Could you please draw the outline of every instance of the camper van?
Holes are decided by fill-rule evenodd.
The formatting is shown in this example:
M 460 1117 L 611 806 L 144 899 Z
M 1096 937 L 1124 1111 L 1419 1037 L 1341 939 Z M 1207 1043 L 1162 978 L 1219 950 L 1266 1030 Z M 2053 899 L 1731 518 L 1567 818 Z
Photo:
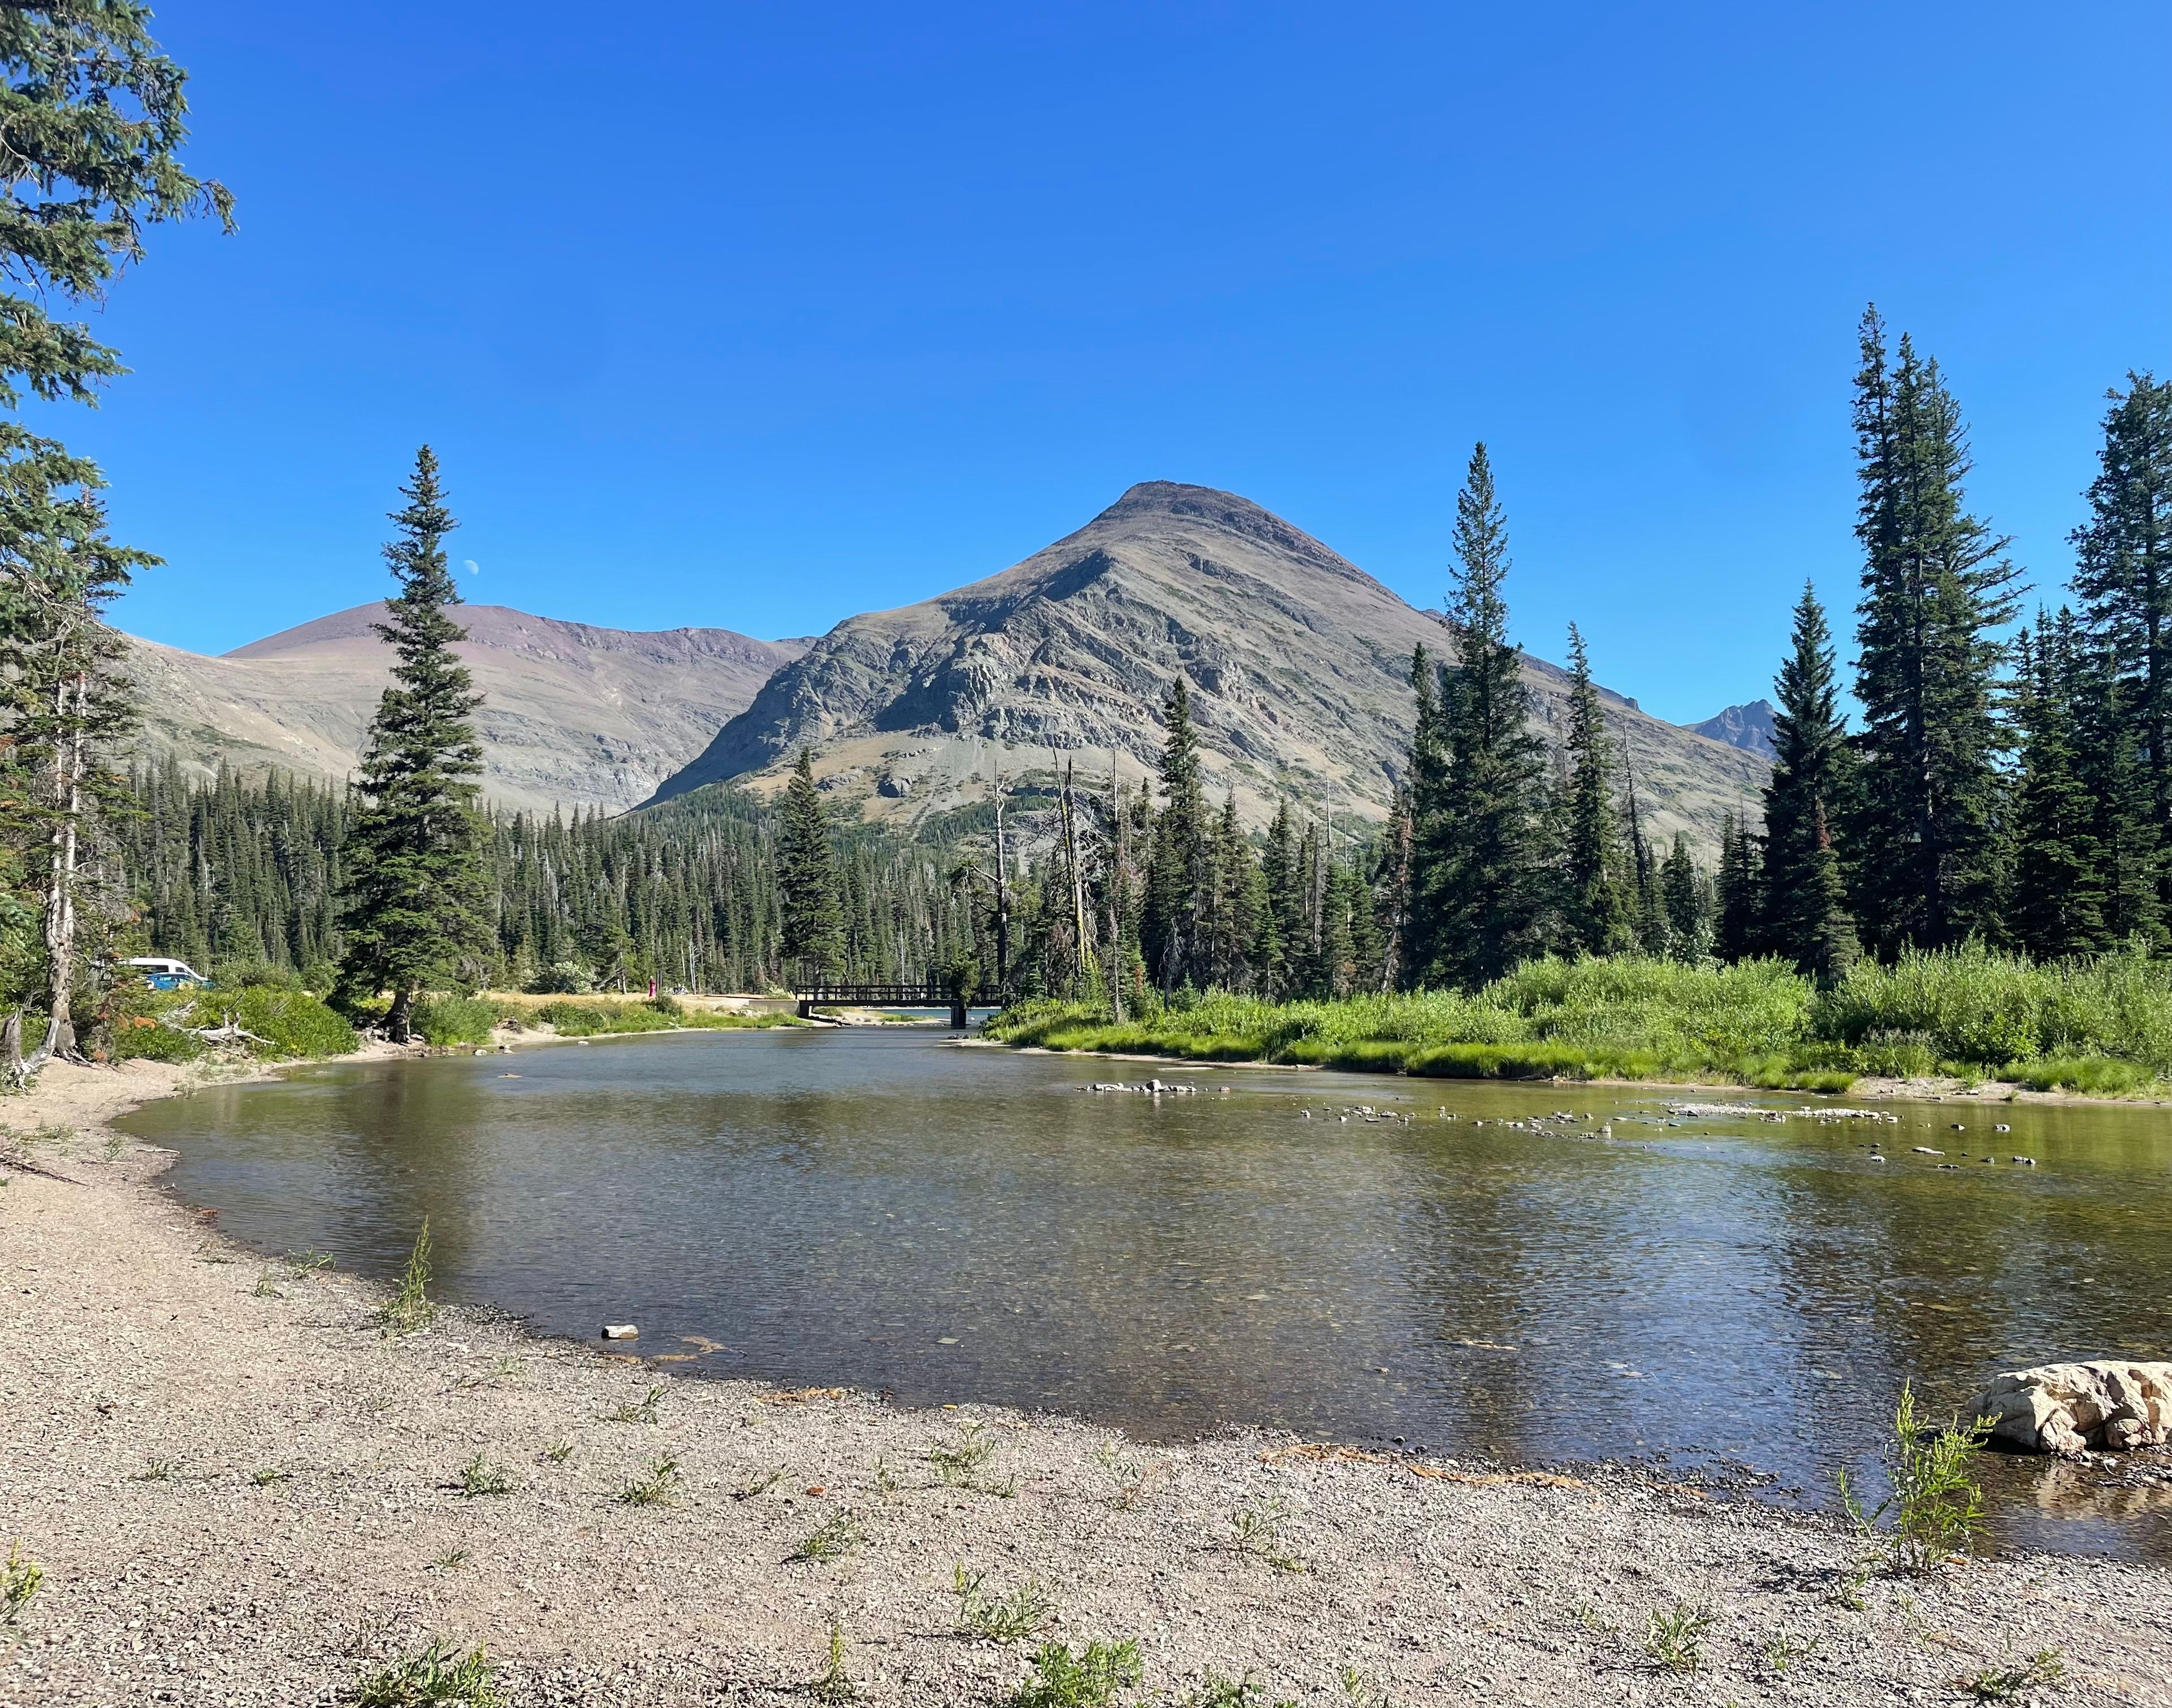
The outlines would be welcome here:
M 148 956 L 132 958 L 123 963 L 124 966 L 142 975 L 153 989 L 164 991 L 205 984 L 208 981 L 196 973 L 184 961 L 167 957 Z

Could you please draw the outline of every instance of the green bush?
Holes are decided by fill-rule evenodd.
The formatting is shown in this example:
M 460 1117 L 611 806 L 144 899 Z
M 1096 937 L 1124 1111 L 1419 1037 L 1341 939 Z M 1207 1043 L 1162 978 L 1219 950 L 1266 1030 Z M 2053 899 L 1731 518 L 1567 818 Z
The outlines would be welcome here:
M 497 1007 L 481 1000 L 427 994 L 417 1002 L 410 1018 L 411 1029 L 431 1045 L 441 1047 L 456 1045 L 487 1043 L 498 1017 Z
M 352 1027 L 315 996 L 304 991 L 252 986 L 240 992 L 238 1000 L 223 1003 L 217 995 L 197 1004 L 200 1014 L 206 1007 L 222 1006 L 234 1012 L 242 1028 L 265 1041 L 253 1047 L 258 1055 L 276 1059 L 331 1056 L 352 1052 L 360 1042 Z
M 137 1059 L 177 1064 L 193 1061 L 204 1054 L 207 1046 L 193 1035 L 146 1015 L 123 1016 L 112 1023 L 108 1055 L 111 1061 Z

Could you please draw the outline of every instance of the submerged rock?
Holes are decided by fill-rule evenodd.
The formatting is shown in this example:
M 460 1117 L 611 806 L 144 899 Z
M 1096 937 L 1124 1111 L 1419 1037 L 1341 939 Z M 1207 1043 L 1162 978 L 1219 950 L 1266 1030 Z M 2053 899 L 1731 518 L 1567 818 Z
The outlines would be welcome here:
M 1966 1415 L 1991 1419 L 1992 1439 L 2034 1451 L 2071 1455 L 2094 1448 L 2121 1452 L 2166 1443 L 2172 1436 L 2172 1362 L 2100 1360 L 2049 1365 L 2001 1373 L 1967 1410 Z

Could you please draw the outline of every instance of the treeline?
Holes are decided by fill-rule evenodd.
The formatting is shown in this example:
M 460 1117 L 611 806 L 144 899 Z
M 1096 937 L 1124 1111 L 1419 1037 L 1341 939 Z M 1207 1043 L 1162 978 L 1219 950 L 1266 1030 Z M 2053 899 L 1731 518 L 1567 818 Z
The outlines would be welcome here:
M 645 814 L 607 819 L 599 813 L 485 814 L 476 820 L 483 936 L 444 970 L 447 985 L 571 993 L 609 987 L 754 991 L 788 982 L 777 878 L 778 814 L 753 796 L 711 788 Z M 330 989 L 347 948 L 341 920 L 351 810 L 346 790 L 277 776 L 190 781 L 171 767 L 135 775 L 141 812 L 116 821 L 118 880 L 132 903 L 132 944 L 180 957 L 202 969 L 291 970 L 317 989 Z M 839 939 L 831 973 L 860 981 L 920 980 L 932 970 L 994 959 L 991 916 L 953 881 L 960 847 L 984 813 L 943 822 L 912 841 L 857 825 L 834 837 Z

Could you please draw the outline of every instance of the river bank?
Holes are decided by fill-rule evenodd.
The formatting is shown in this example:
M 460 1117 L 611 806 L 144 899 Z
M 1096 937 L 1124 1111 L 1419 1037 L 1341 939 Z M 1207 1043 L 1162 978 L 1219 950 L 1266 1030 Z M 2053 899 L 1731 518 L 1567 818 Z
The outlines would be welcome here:
M 2172 1656 L 2172 1582 L 2148 1568 L 2040 1557 L 1961 1566 L 1934 1580 L 1855 1579 L 1857 1544 L 1820 1521 L 1619 1470 L 1520 1479 L 1487 1467 L 1303 1449 L 1289 1437 L 1231 1430 L 1189 1448 L 1139 1448 L 1090 1425 L 981 1408 L 905 1410 L 863 1396 L 674 1378 L 675 1345 L 633 1354 L 538 1340 L 488 1313 L 445 1312 L 426 1333 L 387 1341 L 374 1324 L 382 1295 L 352 1277 L 248 1254 L 156 1186 L 165 1157 L 105 1126 L 122 1109 L 180 1086 L 177 1070 L 141 1062 L 117 1071 L 55 1067 L 0 1120 L 46 1132 L 0 1194 L 0 1530 L 49 1574 L 0 1670 L 0 1702 L 331 1702 L 362 1676 L 441 1635 L 488 1646 L 515 1703 L 803 1701 L 840 1634 L 842 1673 L 873 1703 L 1002 1703 L 1021 1685 L 1030 1647 L 958 1634 L 958 1564 L 1004 1593 L 1036 1579 L 1053 1607 L 1055 1640 L 1137 1639 L 1146 1673 L 1138 1700 L 1185 1701 L 1217 1675 L 1255 1674 L 1265 1700 L 1345 1703 L 1339 1673 L 1352 1667 L 1393 1702 L 1930 1701 L 2056 1648 L 2072 1701 L 2165 1703 Z M 1697 1673 L 1665 1671 L 1650 1651 L 1652 1617 L 1707 1611 Z M 790 1559 L 820 1533 L 841 1545 L 834 1559 Z M 647 1484 L 663 1498 L 645 1506 L 614 1498 Z

